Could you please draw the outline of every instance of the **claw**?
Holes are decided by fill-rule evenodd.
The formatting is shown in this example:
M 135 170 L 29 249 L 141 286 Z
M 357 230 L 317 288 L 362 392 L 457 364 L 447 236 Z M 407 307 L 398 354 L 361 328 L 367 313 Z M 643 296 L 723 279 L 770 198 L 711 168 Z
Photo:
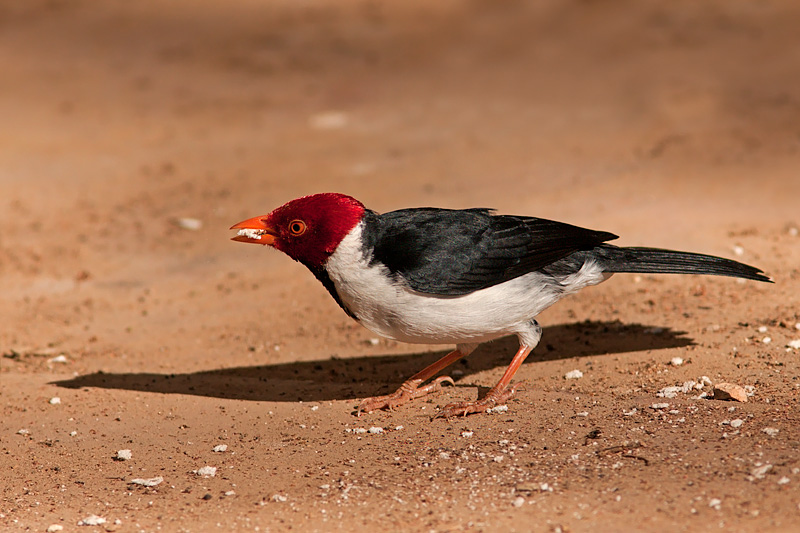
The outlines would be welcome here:
M 386 409 L 391 410 L 419 397 L 442 390 L 442 383 L 448 383 L 454 386 L 454 381 L 448 376 L 440 376 L 424 386 L 419 386 L 423 380 L 415 379 L 409 380 L 403 383 L 399 389 L 393 393 L 388 395 L 365 398 L 359 404 L 356 411 L 356 416 L 360 417 L 362 413 L 368 413 L 380 409 Z
M 491 389 L 482 399 L 471 402 L 461 402 L 448 404 L 431 419 L 444 418 L 448 419 L 452 417 L 459 416 L 465 417 L 470 414 L 485 412 L 489 409 L 498 405 L 503 405 L 514 395 L 516 391 L 522 388 L 523 383 L 518 383 L 502 390 Z

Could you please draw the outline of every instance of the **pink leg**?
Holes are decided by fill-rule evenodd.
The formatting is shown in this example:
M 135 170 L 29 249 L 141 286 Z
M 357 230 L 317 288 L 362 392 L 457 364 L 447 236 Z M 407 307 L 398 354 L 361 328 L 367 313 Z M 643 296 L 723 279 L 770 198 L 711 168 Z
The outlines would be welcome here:
M 385 408 L 391 410 L 416 398 L 441 390 L 443 382 L 455 383 L 449 376 L 441 376 L 424 386 L 419 386 L 445 368 L 472 352 L 476 346 L 460 344 L 458 348 L 417 373 L 403 383 L 398 390 L 389 395 L 366 398 L 360 402 L 357 411 L 358 417 L 363 413 Z
M 472 413 L 484 412 L 491 407 L 505 403 L 517 390 L 520 384 L 509 387 L 509 383 L 519 368 L 531 351 L 531 347 L 521 345 L 501 379 L 482 399 L 472 402 L 463 402 L 450 404 L 444 407 L 436 416 L 436 418 L 442 417 L 447 418 L 454 416 L 465 416 Z

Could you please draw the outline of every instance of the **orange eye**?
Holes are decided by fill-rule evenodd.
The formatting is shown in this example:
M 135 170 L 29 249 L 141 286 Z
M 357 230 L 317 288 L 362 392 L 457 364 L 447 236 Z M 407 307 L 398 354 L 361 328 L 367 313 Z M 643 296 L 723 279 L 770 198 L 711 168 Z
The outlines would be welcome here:
M 293 236 L 299 236 L 306 232 L 307 227 L 305 223 L 301 220 L 293 220 L 289 225 L 289 229 Z

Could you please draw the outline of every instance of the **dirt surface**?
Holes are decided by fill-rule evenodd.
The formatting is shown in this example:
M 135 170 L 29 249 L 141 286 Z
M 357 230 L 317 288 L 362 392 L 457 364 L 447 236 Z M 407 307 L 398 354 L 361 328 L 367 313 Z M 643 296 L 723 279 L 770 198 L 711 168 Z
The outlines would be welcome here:
M 131 531 L 633 531 L 796 531 L 800 522 L 800 351 L 786 346 L 800 338 L 800 68 L 800 4 L 780 1 L 333 2 L 32 0 L 0 3 L 0 385 L 0 528 L 4 531 L 86 530 Z M 346 317 L 310 273 L 279 253 L 231 242 L 229 226 L 303 194 L 331 190 L 352 194 L 379 212 L 408 206 L 494 207 L 502 212 L 541 216 L 617 233 L 620 243 L 693 250 L 740 259 L 768 271 L 776 284 L 698 277 L 622 275 L 560 303 L 540 316 L 544 339 L 516 376 L 526 384 L 503 412 L 452 420 L 430 419 L 445 403 L 477 397 L 498 380 L 516 347 L 514 338 L 487 344 L 453 370 L 456 386 L 400 409 L 354 418 L 355 399 L 389 391 L 450 347 L 406 345 L 379 339 Z M 699 398 L 710 382 L 752 386 L 747 404 Z M 704 386 L 664 398 L 658 391 L 693 380 Z M 106 520 L 99 526 L 77 526 L 93 514 Z M 136 479 L 164 478 L 152 488 L 131 482 Z M 131 450 L 130 460 L 115 460 L 118 450 Z

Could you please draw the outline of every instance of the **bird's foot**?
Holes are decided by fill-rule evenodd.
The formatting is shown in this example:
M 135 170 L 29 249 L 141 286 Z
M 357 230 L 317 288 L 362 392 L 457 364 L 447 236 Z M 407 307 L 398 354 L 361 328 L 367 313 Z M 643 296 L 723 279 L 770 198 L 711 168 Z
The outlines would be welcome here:
M 461 402 L 448 404 L 438 413 L 432 418 L 449 418 L 457 416 L 465 416 L 475 413 L 483 413 L 494 407 L 505 404 L 523 384 L 518 383 L 511 386 L 500 389 L 496 387 L 491 389 L 482 399 L 471 402 Z
M 418 379 L 411 379 L 403 383 L 399 389 L 392 394 L 366 398 L 360 402 L 356 412 L 357 417 L 363 413 L 367 413 L 381 409 L 386 409 L 391 410 L 412 400 L 440 390 L 442 389 L 442 383 L 447 382 L 454 386 L 454 381 L 448 376 L 441 376 L 432 381 L 424 386 L 420 386 L 424 380 Z

